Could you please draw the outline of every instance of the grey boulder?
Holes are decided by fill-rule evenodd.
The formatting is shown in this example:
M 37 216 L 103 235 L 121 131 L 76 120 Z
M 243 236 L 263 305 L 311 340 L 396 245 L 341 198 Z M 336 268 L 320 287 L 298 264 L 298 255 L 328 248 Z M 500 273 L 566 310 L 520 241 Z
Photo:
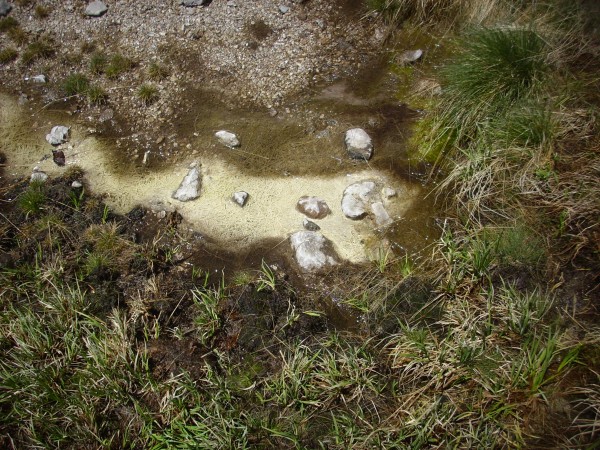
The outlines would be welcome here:
M 376 222 L 378 226 L 385 226 L 391 224 L 392 220 L 384 206 L 382 202 L 375 202 L 371 204 L 371 209 L 373 213 Z
M 193 164 L 187 174 L 182 181 L 178 189 L 172 194 L 172 198 L 180 201 L 184 202 L 196 199 L 199 195 L 201 178 L 200 173 L 200 169 L 197 164 Z
M 353 129 L 347 130 L 345 134 L 345 139 L 346 149 L 349 156 L 354 159 L 360 159 L 369 160 L 373 153 L 373 145 L 370 137 L 363 128 L 354 128 Z
M 96 0 L 88 4 L 84 12 L 85 15 L 92 17 L 99 17 L 107 12 L 108 8 L 104 2 Z
M 318 270 L 328 266 L 337 264 L 337 260 L 331 243 L 322 234 L 312 231 L 300 231 L 290 235 L 290 242 L 295 254 L 295 258 L 300 268 L 304 271 L 308 272 Z
M 49 144 L 56 146 L 66 142 L 69 136 L 69 127 L 63 126 L 55 126 L 51 129 L 50 133 L 46 135 L 46 139 Z
M 12 5 L 10 4 L 5 0 L 0 0 L 0 16 L 6 16 L 12 9 Z
M 48 175 L 46 172 L 42 171 L 36 165 L 33 170 L 30 178 L 30 182 L 34 182 L 43 183 L 48 179 Z

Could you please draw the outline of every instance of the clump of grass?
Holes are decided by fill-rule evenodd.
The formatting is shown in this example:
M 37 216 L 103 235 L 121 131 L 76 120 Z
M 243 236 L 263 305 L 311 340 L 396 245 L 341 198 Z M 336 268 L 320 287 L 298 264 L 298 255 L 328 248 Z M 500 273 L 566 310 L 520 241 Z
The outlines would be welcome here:
M 44 19 L 48 17 L 50 13 L 50 10 L 46 7 L 42 5 L 36 5 L 34 12 L 35 16 L 39 19 Z
M 87 90 L 86 93 L 88 100 L 91 104 L 98 105 L 102 105 L 107 103 L 108 99 L 108 95 L 106 91 L 102 87 L 94 85 L 90 85 Z
M 0 33 L 4 33 L 8 31 L 19 27 L 19 22 L 13 17 L 10 16 L 5 18 L 0 19 Z
M 91 55 L 89 66 L 90 70 L 93 74 L 101 74 L 105 72 L 107 68 L 108 62 L 108 58 L 106 54 L 102 52 L 96 52 Z
M 128 58 L 118 54 L 111 57 L 108 65 L 105 70 L 105 74 L 110 78 L 114 79 L 117 78 L 124 73 L 132 69 L 134 64 L 132 60 Z
M 168 68 L 158 63 L 152 63 L 148 68 L 148 77 L 152 80 L 156 81 L 160 81 L 168 77 L 170 72 Z
M 80 49 L 82 54 L 87 54 L 91 53 L 95 51 L 97 46 L 95 42 L 93 41 L 84 41 L 81 45 Z
M 51 39 L 47 38 L 41 38 L 28 45 L 22 55 L 22 61 L 26 64 L 30 64 L 39 59 L 52 57 L 55 53 L 55 48 L 54 43 Z
M 16 49 L 9 47 L 1 50 L 0 51 L 0 64 L 5 64 L 9 62 L 13 61 L 18 57 L 18 53 Z
M 18 203 L 19 207 L 26 216 L 33 215 L 40 213 L 43 209 L 47 199 L 45 191 L 45 187 L 43 182 L 34 181 L 29 186 L 27 190 L 23 192 L 19 198 Z
M 66 78 L 63 83 L 63 88 L 67 96 L 81 95 L 86 94 L 90 86 L 90 82 L 88 78 L 84 75 L 80 73 L 73 73 Z
M 158 90 L 155 86 L 148 84 L 143 84 L 138 88 L 137 93 L 138 98 L 142 101 L 144 105 L 148 106 L 158 100 L 159 94 Z
M 26 32 L 20 27 L 14 27 L 16 28 L 11 28 L 8 32 L 8 34 L 12 41 L 19 45 L 22 45 L 28 42 L 28 36 Z
M 444 94 L 436 111 L 427 126 L 432 126 L 423 153 L 435 161 L 440 152 L 448 152 L 475 139 L 487 123 L 507 113 L 513 105 L 527 98 L 531 98 L 537 93 L 547 71 L 550 49 L 542 37 L 531 29 L 483 29 L 470 33 L 462 42 L 463 52 L 450 64 L 445 67 L 442 73 L 445 82 Z

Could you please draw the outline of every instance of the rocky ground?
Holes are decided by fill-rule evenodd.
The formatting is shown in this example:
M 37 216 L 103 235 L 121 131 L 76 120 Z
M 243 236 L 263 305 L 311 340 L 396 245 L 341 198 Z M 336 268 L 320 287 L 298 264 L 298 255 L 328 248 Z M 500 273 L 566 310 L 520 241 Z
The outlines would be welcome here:
M 90 127 L 103 127 L 118 135 L 125 135 L 127 130 L 161 130 L 139 139 L 155 140 L 173 134 L 195 103 L 206 100 L 206 92 L 231 107 L 249 107 L 281 114 L 288 112 L 317 84 L 334 80 L 360 70 L 382 43 L 384 33 L 362 18 L 364 14 L 362 3 L 343 0 L 332 2 L 309 0 L 304 2 L 277 0 L 218 0 L 203 2 L 203 6 L 185 6 L 181 0 L 150 0 L 142 2 L 127 0 L 105 0 L 107 11 L 98 17 L 86 16 L 87 2 L 80 0 L 20 0 L 12 3 L 8 16 L 17 22 L 16 29 L 0 32 L 0 49 L 16 49 L 16 58 L 0 64 L 0 73 L 4 88 L 47 109 L 66 109 L 88 121 Z M 81 94 L 65 103 L 65 78 L 74 73 L 82 74 L 107 94 L 106 100 L 95 104 Z M 97 65 L 99 54 L 108 60 L 119 55 L 131 61 L 131 66 L 116 74 Z M 147 99 L 140 95 L 140 86 L 146 84 L 155 89 L 153 98 Z M 30 48 L 40 43 L 48 44 L 46 53 L 30 55 Z M 33 81 L 32 76 L 44 74 L 49 82 L 41 85 Z M 204 90 L 203 98 L 198 97 L 198 89 Z

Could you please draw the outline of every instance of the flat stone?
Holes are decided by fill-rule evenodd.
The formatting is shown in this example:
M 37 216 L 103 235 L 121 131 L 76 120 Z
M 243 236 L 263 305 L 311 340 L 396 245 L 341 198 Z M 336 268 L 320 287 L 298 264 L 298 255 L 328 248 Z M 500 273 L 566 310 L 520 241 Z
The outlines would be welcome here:
M 0 16 L 6 16 L 12 9 L 12 5 L 5 0 L 0 0 Z
M 200 173 L 200 169 L 198 165 L 194 165 L 196 166 L 191 167 L 188 173 L 184 178 L 181 183 L 178 189 L 172 194 L 172 198 L 178 200 L 182 202 L 193 200 L 199 197 L 200 186 L 201 180 Z
M 373 151 L 373 145 L 370 137 L 363 128 L 355 128 L 346 131 L 345 138 L 346 149 L 350 157 L 354 159 L 361 159 L 368 160 L 371 158 Z
M 243 191 L 238 191 L 233 194 L 232 199 L 233 201 L 241 207 L 244 207 L 248 199 L 249 195 L 247 192 Z
M 311 231 L 300 231 L 290 235 L 290 242 L 295 254 L 295 259 L 302 270 L 308 272 L 318 270 L 328 266 L 337 264 L 337 259 L 331 243 L 324 236 L 317 232 Z
M 67 141 L 69 134 L 69 127 L 63 126 L 55 126 L 51 129 L 50 133 L 46 135 L 46 139 L 49 144 L 56 146 L 61 144 Z
M 99 17 L 107 12 L 108 8 L 104 2 L 96 0 L 88 4 L 84 12 L 85 15 L 92 17 Z
M 289 7 L 284 5 L 280 5 L 279 8 L 279 10 L 281 14 L 285 14 L 289 12 L 290 8 Z
M 39 83 L 44 84 L 42 83 L 47 83 L 47 78 L 45 75 L 41 74 L 26 78 L 25 79 L 26 81 L 30 81 L 34 83 Z
M 305 217 L 303 220 L 303 228 L 309 231 L 318 231 L 320 230 L 320 226 L 315 223 L 311 221 L 307 218 Z
M 378 226 L 385 226 L 391 224 L 392 220 L 384 206 L 382 202 L 375 202 L 371 204 L 371 209 L 375 218 L 375 222 L 376 222 Z
M 240 146 L 240 142 L 236 135 L 228 131 L 220 130 L 215 133 L 215 135 L 219 141 L 224 145 L 230 148 L 235 148 Z
M 313 219 L 321 219 L 327 216 L 331 211 L 329 207 L 325 201 L 317 197 L 311 196 L 303 196 L 297 201 L 296 209 L 300 212 Z
M 71 183 L 71 187 L 74 189 L 78 189 L 83 187 L 83 184 L 79 181 L 76 180 Z
M 355 220 L 364 218 L 368 214 L 368 209 L 376 187 L 375 183 L 371 181 L 363 181 L 348 186 L 344 191 L 341 204 L 342 211 L 346 217 Z

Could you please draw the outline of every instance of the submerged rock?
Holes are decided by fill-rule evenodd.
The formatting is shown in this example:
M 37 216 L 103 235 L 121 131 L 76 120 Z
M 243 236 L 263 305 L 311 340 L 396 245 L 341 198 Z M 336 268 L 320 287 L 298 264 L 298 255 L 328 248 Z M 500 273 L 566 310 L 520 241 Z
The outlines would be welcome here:
M 372 157 L 373 149 L 372 140 L 365 130 L 359 128 L 355 128 L 346 131 L 345 138 L 346 149 L 350 157 L 354 159 L 363 159 L 368 160 Z
M 320 226 L 313 222 L 309 220 L 305 217 L 303 220 L 303 226 L 306 230 L 311 231 L 316 231 L 320 230 Z
M 201 179 L 200 174 L 200 169 L 198 164 L 193 164 L 190 169 L 188 173 L 184 178 L 181 183 L 178 189 L 172 194 L 172 198 L 180 201 L 184 202 L 196 199 L 199 195 Z
M 54 146 L 59 145 L 67 141 L 69 134 L 69 127 L 63 126 L 54 126 L 51 130 L 49 134 L 46 135 L 47 142 Z
M 327 240 L 324 236 L 319 233 L 312 231 L 300 231 L 290 235 L 290 243 L 295 253 L 295 257 L 298 264 L 303 271 L 311 271 L 318 270 L 326 266 L 338 264 L 336 258 L 331 242 Z
M 388 187 L 384 187 L 382 191 L 382 194 L 384 198 L 389 199 L 393 197 L 397 196 L 397 191 L 392 188 Z
M 371 204 L 371 209 L 375 218 L 375 222 L 376 222 L 378 226 L 384 226 L 390 224 L 392 220 L 384 206 L 382 202 L 375 202 Z
M 374 182 L 370 181 L 363 181 L 348 186 L 344 191 L 341 204 L 342 211 L 346 217 L 354 220 L 361 219 L 367 215 L 369 206 L 373 197 L 376 186 Z
M 230 148 L 235 148 L 240 146 L 240 142 L 235 134 L 224 130 L 220 130 L 215 133 L 215 135 L 220 142 L 224 145 Z
M 101 1 L 95 0 L 88 4 L 84 12 L 85 15 L 92 17 L 99 17 L 106 13 L 108 9 L 105 3 Z
M 233 201 L 241 207 L 244 207 L 248 199 L 249 195 L 247 192 L 243 191 L 238 191 L 233 194 L 232 199 Z
M 296 209 L 300 212 L 313 219 L 321 219 L 327 216 L 331 211 L 329 207 L 325 201 L 317 197 L 311 196 L 303 196 L 297 201 Z
M 52 149 L 53 160 L 56 165 L 60 166 L 64 166 L 66 162 L 65 156 L 63 151 L 61 150 Z

